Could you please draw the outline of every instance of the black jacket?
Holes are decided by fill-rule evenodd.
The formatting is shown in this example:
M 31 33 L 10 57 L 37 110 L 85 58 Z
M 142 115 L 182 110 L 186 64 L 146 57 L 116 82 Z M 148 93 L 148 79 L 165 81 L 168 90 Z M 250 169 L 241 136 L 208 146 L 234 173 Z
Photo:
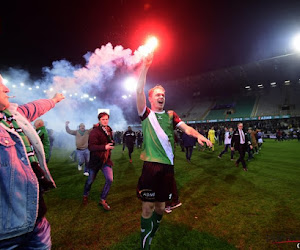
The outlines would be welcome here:
M 235 150 L 239 150 L 238 149 L 241 144 L 240 143 L 240 135 L 238 129 L 236 129 L 233 134 L 232 137 L 231 143 L 231 147 L 234 147 Z M 251 145 L 251 141 L 248 140 L 247 132 L 246 134 L 244 131 L 245 139 L 245 144 L 242 145 L 248 146 L 246 145 Z
M 127 130 L 124 134 L 123 136 L 124 136 L 123 142 L 125 142 L 127 146 L 133 146 L 135 143 L 136 137 L 135 132 L 131 130 Z

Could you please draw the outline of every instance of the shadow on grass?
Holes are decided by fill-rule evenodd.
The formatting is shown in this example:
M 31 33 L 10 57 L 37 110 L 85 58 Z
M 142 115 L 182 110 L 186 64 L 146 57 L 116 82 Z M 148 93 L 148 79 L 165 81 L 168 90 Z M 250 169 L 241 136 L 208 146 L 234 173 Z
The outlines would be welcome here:
M 162 224 L 155 236 L 152 242 L 151 248 L 152 250 L 159 249 L 179 249 L 177 250 L 187 249 L 237 249 L 225 241 L 205 232 L 200 232 L 196 230 L 192 230 L 185 226 L 181 224 L 166 223 Z M 112 246 L 107 249 L 118 250 L 138 250 L 140 245 L 140 233 L 134 233 L 127 237 L 122 241 Z

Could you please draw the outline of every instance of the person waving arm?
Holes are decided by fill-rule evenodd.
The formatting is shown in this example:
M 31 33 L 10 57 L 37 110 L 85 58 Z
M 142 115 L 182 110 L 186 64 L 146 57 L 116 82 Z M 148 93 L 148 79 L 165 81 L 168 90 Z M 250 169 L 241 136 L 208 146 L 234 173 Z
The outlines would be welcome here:
M 152 62 L 153 58 L 153 53 L 152 53 L 147 56 L 147 57 L 143 59 L 141 70 L 137 85 L 136 92 L 137 107 L 138 113 L 141 117 L 142 116 L 146 106 L 146 98 L 144 90 L 146 81 L 146 76 L 149 68 Z

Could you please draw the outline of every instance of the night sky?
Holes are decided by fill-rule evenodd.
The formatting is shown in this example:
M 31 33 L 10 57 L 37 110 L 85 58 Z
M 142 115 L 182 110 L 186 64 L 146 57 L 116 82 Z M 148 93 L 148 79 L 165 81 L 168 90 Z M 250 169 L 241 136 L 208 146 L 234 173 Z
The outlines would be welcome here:
M 83 55 L 110 42 L 115 46 L 119 45 L 134 50 L 139 46 L 143 44 L 147 35 L 156 35 L 160 41 L 149 76 L 153 80 L 169 80 L 231 66 L 243 64 L 283 54 L 290 52 L 290 41 L 294 35 L 300 31 L 300 1 L 203 1 L 175 0 L 171 1 L 155 0 L 113 0 L 91 1 L 56 1 L 9 1 L 5 5 L 1 3 L 0 30 L 0 72 L 10 67 L 24 69 L 28 71 L 34 76 L 40 77 L 42 67 L 49 66 L 54 60 L 66 59 L 73 64 L 84 64 Z

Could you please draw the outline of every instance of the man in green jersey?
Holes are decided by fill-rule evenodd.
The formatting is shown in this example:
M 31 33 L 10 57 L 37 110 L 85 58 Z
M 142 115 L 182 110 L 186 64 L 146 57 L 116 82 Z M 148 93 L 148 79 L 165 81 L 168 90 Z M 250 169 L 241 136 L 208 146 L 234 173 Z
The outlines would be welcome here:
M 36 130 L 36 131 L 40 138 L 42 142 L 44 149 L 44 150 L 46 161 L 47 164 L 49 162 L 50 154 L 50 142 L 48 134 L 48 132 L 45 127 L 44 122 L 42 119 L 38 119 L 34 122 L 34 126 Z
M 202 146 L 204 141 L 210 147 L 212 146 L 211 142 L 191 127 L 185 124 L 178 116 L 175 112 L 171 111 L 165 112 L 164 108 L 165 102 L 165 91 L 163 87 L 159 85 L 149 90 L 148 96 L 151 106 L 150 110 L 146 105 L 146 98 L 144 90 L 147 72 L 152 62 L 153 54 L 149 54 L 143 61 L 140 75 L 137 86 L 137 107 L 138 113 L 142 121 L 142 125 L 144 137 L 144 143 L 141 155 L 141 158 L 144 162 L 142 173 L 139 179 L 137 189 L 137 197 L 142 200 L 141 233 L 141 249 L 149 249 L 153 237 L 162 219 L 165 208 L 165 202 L 172 198 L 172 186 L 174 182 L 174 129 L 178 128 L 187 134 L 196 138 Z

